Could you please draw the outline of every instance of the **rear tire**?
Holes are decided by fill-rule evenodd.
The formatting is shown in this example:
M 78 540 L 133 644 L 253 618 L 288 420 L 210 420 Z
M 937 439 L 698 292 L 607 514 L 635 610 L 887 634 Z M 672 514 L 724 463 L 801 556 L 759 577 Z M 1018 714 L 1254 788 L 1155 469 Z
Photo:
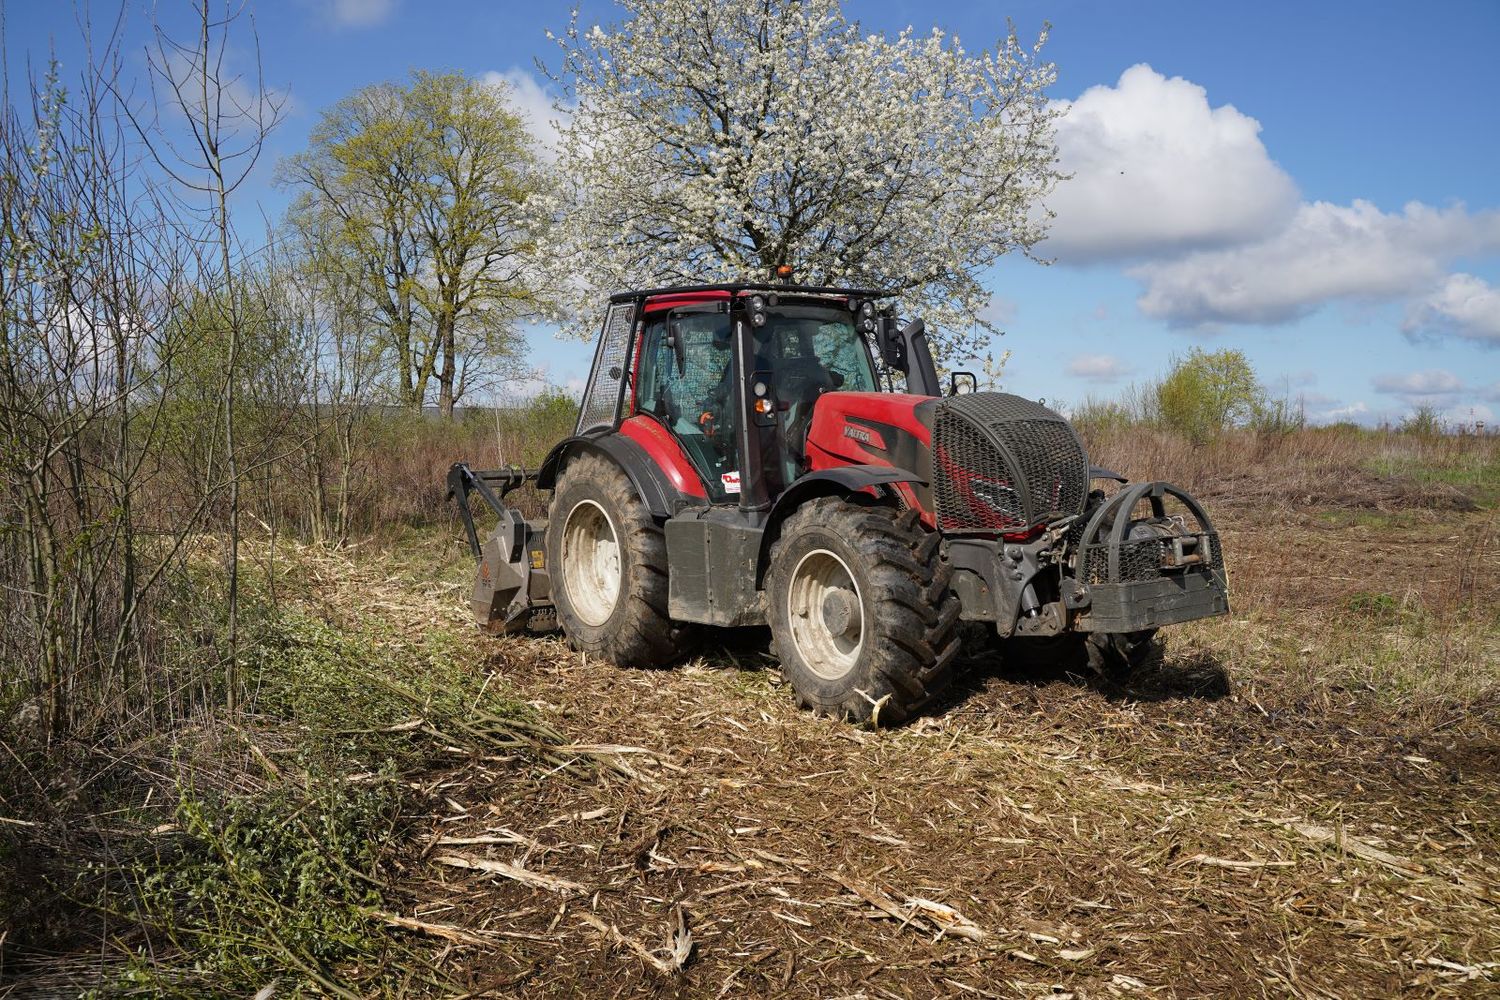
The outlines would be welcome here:
M 559 625 L 573 648 L 627 667 L 662 666 L 679 659 L 690 648 L 690 632 L 685 626 L 672 622 L 667 615 L 668 586 L 666 548 L 663 532 L 637 494 L 627 475 L 616 465 L 597 455 L 585 455 L 570 463 L 559 478 L 550 509 L 546 540 L 551 566 L 552 595 Z
M 855 504 L 834 497 L 808 502 L 787 519 L 771 554 L 767 585 L 773 648 L 800 703 L 816 712 L 860 722 L 897 723 L 906 720 L 948 684 L 960 646 L 957 631 L 959 600 L 949 589 L 952 567 L 939 557 L 940 538 L 917 524 L 917 512 Z

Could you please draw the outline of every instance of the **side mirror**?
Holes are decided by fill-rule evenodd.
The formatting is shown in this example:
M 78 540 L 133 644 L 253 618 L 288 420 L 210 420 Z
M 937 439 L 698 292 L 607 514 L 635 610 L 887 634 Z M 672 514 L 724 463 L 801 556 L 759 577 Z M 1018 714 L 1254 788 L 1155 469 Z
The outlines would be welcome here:
M 897 327 L 896 319 L 889 315 L 882 315 L 877 321 L 877 336 L 878 346 L 884 364 L 888 367 L 905 373 L 906 368 L 904 346 Z
M 950 376 L 949 396 L 953 396 L 977 392 L 977 378 L 973 373 L 964 371 L 953 372 Z

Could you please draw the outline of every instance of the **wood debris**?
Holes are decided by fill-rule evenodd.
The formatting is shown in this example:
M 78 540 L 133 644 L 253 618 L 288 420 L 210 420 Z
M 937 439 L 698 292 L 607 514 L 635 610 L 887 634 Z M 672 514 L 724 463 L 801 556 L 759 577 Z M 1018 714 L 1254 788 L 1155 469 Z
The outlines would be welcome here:
M 554 893 L 581 893 L 587 891 L 584 885 L 566 879 L 531 871 L 523 867 L 500 861 L 455 855 L 439 855 L 432 858 L 432 863 L 480 871 L 501 876 L 531 887 Z

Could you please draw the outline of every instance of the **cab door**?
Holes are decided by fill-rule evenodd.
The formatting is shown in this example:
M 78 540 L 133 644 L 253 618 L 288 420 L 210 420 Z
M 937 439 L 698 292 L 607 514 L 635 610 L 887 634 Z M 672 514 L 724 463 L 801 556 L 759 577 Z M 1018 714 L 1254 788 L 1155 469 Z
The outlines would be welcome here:
M 731 317 L 722 303 L 676 308 L 649 315 L 642 331 L 635 397 L 636 411 L 654 417 L 676 438 L 708 489 L 709 498 L 717 504 L 739 500 L 739 473 L 735 453 L 740 420 L 732 361 Z

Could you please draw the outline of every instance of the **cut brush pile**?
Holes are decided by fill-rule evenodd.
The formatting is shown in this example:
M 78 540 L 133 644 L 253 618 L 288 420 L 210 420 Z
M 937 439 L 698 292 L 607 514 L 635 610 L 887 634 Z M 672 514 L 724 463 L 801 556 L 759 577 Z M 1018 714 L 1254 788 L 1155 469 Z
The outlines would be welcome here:
M 649 750 L 649 781 L 580 782 L 529 778 L 476 761 L 451 775 L 445 809 L 429 820 L 424 862 L 410 867 L 414 919 L 473 936 L 444 945 L 472 991 L 524 996 L 977 996 L 1474 995 L 1500 989 L 1500 787 L 1496 527 L 1493 514 L 1446 513 L 1384 542 L 1361 522 L 1316 522 L 1332 557 L 1359 548 L 1373 566 L 1410 565 L 1425 547 L 1428 571 L 1402 574 L 1403 590 L 1378 599 L 1364 588 L 1392 578 L 1349 574 L 1297 592 L 1272 584 L 1275 535 L 1249 511 L 1227 510 L 1232 574 L 1245 599 L 1236 618 L 1173 631 L 1167 650 L 1127 685 L 1022 672 L 994 653 L 968 658 L 958 690 L 921 720 L 896 731 L 867 732 L 797 711 L 755 633 L 674 671 L 617 671 L 541 639 L 484 640 L 492 669 L 564 731 Z

